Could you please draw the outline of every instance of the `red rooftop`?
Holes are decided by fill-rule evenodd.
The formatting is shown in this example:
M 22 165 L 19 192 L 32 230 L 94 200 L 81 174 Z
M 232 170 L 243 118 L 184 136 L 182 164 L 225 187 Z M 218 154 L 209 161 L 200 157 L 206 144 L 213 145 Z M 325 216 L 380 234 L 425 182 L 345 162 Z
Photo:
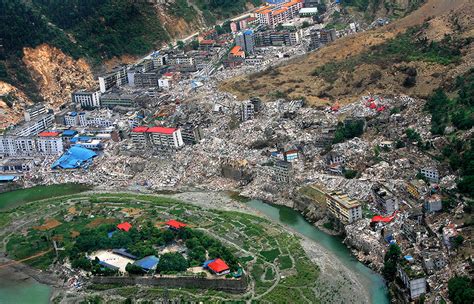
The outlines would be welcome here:
M 188 226 L 187 225 L 187 224 L 174 220 L 170 220 L 165 223 L 165 224 L 169 226 L 171 228 L 179 230 L 178 229 Z
M 207 265 L 207 267 L 215 273 L 218 274 L 225 274 L 230 272 L 230 270 L 228 266 L 222 259 L 218 258 L 219 259 L 216 259 L 212 262 Z
M 148 133 L 156 133 L 165 134 L 169 135 L 174 133 L 177 129 L 176 128 L 158 127 L 150 127 L 152 128 L 147 128 L 149 129 L 145 131 Z
M 44 131 L 40 133 L 39 132 L 38 136 L 43 137 L 56 137 L 60 135 L 60 133 L 58 132 L 52 132 Z
M 132 228 L 132 225 L 131 224 L 127 222 L 124 222 L 119 224 L 118 223 L 117 228 L 120 230 L 127 232 Z

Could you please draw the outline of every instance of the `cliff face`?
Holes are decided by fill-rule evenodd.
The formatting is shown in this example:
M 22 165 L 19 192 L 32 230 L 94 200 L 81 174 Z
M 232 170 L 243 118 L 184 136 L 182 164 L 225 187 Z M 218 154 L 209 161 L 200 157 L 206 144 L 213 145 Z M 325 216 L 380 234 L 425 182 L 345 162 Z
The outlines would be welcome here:
M 51 108 L 57 108 L 65 102 L 70 100 L 71 93 L 78 89 L 92 89 L 96 84 L 89 64 L 83 59 L 75 60 L 69 56 L 65 55 L 62 51 L 55 47 L 50 46 L 45 43 L 35 48 L 24 48 L 23 53 L 23 61 L 29 70 L 32 77 L 39 87 L 41 94 L 43 98 Z
M 31 100 L 29 100 L 25 94 L 15 87 L 5 82 L 0 81 L 0 129 L 3 129 L 9 126 L 9 125 L 17 123 L 22 117 L 23 109 L 28 105 L 32 104 Z

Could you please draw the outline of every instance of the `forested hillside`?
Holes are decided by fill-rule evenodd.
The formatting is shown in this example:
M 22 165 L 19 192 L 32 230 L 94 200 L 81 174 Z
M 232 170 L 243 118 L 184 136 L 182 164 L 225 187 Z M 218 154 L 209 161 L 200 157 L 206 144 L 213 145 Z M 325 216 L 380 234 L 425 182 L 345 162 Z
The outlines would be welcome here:
M 44 75 L 32 75 L 35 67 L 28 66 L 25 60 L 25 48 L 36 48 L 43 44 L 54 47 L 76 60 L 83 57 L 91 66 L 99 67 L 104 61 L 114 58 L 119 58 L 124 55 L 140 56 L 171 41 L 205 26 L 211 26 L 216 22 L 245 11 L 254 5 L 259 4 L 261 0 L 197 0 L 193 1 L 177 0 L 164 4 L 152 5 L 146 1 L 126 0 L 0 0 L 0 45 L 4 45 L 0 52 L 0 80 L 17 88 L 33 101 L 41 101 L 45 96 L 37 84 L 37 78 Z M 56 75 L 48 75 L 50 79 Z M 58 57 L 52 56 L 52 61 Z

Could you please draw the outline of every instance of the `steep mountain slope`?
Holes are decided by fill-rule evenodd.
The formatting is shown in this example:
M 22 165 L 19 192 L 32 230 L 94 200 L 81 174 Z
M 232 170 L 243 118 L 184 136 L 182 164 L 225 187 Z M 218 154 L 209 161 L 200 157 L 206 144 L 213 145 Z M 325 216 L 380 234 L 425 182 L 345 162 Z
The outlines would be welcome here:
M 472 64 L 472 26 L 473 5 L 471 1 L 463 0 L 430 0 L 411 14 L 384 27 L 342 38 L 302 58 L 295 59 L 280 67 L 247 77 L 240 77 L 223 83 L 221 87 L 242 99 L 254 95 L 268 98 L 278 91 L 292 98 L 302 96 L 315 105 L 327 104 L 328 100 L 348 103 L 369 92 L 376 93 L 402 93 L 425 97 L 441 84 L 451 81 L 458 75 L 465 73 Z M 451 38 L 443 39 L 445 34 L 451 34 Z M 409 33 L 403 35 L 408 28 L 412 28 Z
M 53 108 L 65 102 L 71 91 L 77 88 L 89 88 L 92 84 L 92 70 L 100 70 L 123 61 L 129 62 L 141 55 L 166 44 L 172 39 L 182 37 L 214 23 L 218 20 L 244 11 L 260 2 L 260 0 L 245 1 L 211 0 L 171 0 L 163 4 L 154 4 L 156 1 L 139 0 L 0 0 L 0 47 L 0 76 L 0 80 L 33 102 L 47 101 Z M 8 96 L 8 102 L 0 101 L 0 115 L 16 115 L 17 111 L 12 108 L 19 93 Z M 0 121 L 0 129 L 9 123 Z M 20 99 L 17 104 L 25 104 Z

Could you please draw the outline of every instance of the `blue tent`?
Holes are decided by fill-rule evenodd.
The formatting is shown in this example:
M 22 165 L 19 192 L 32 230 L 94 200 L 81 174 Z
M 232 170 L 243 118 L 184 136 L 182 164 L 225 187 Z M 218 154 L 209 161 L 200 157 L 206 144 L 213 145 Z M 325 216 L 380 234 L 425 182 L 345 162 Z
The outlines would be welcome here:
M 135 265 L 140 267 L 144 270 L 146 271 L 155 270 L 159 262 L 159 258 L 153 255 L 149 256 L 148 256 L 136 261 L 134 264 Z
M 72 169 L 79 168 L 83 166 L 88 164 L 97 154 L 93 151 L 86 148 L 80 145 L 74 145 L 60 157 L 57 161 L 52 164 L 51 168 L 54 169 L 60 168 L 65 169 Z

